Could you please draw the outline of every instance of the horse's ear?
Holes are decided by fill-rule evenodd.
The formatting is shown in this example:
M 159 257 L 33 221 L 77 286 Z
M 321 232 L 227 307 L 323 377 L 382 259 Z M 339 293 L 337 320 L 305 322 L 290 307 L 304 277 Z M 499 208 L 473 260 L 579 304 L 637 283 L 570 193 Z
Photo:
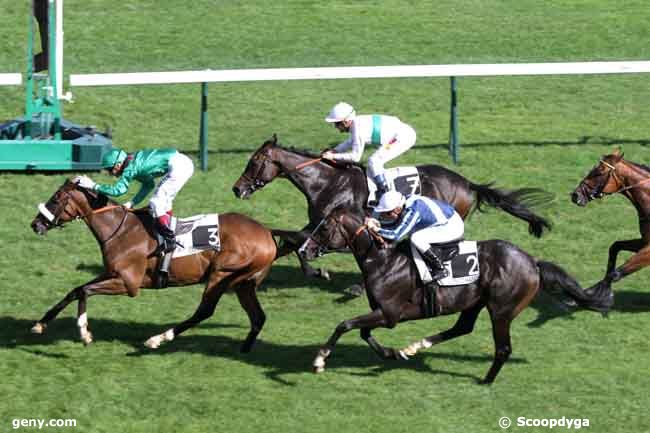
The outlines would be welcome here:
M 277 145 L 277 137 L 276 133 L 273 133 L 272 137 L 272 141 L 271 139 L 273 145 Z
M 621 147 L 619 146 L 617 147 L 616 147 L 612 153 L 613 156 L 618 160 L 622 159 L 624 155 L 624 154 Z

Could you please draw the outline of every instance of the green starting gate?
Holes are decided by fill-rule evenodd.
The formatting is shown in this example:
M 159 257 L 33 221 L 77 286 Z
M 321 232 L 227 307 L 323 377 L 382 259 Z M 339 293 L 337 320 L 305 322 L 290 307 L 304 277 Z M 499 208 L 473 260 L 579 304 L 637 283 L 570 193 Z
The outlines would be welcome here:
M 57 51 L 57 38 L 62 36 L 56 32 L 56 0 L 32 0 L 29 27 L 26 79 L 25 84 L 25 117 L 0 123 L 0 170 L 44 171 L 83 170 L 100 170 L 102 156 L 112 148 L 110 133 L 100 133 L 92 127 L 85 127 L 65 121 L 62 117 L 62 110 L 58 92 L 56 55 Z M 47 73 L 39 73 L 34 70 L 34 15 L 38 20 L 41 33 L 45 31 L 48 36 L 46 45 L 43 49 Z M 39 7 L 46 12 L 39 17 L 37 11 Z M 42 25 L 47 19 L 47 25 Z

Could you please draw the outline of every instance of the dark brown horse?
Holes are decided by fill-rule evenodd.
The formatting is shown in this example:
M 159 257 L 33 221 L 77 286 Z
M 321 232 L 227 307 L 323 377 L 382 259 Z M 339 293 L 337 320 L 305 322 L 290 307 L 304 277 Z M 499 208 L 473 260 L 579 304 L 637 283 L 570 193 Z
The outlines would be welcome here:
M 479 280 L 463 286 L 439 287 L 436 294 L 437 313 L 443 315 L 461 313 L 459 319 L 451 329 L 416 342 L 401 350 L 383 347 L 371 335 L 372 330 L 379 327 L 394 328 L 399 322 L 428 318 L 424 302 L 426 290 L 408 250 L 389 244 L 382 248 L 383 243 L 363 225 L 363 219 L 357 214 L 341 209 L 335 211 L 321 223 L 300 250 L 307 260 L 318 256 L 324 248 L 348 246 L 353 252 L 363 275 L 371 312 L 340 323 L 325 345 L 321 347 L 314 362 L 315 372 L 324 371 L 326 361 L 339 338 L 349 330 L 360 329 L 361 336 L 378 355 L 385 359 L 407 359 L 419 350 L 472 332 L 476 319 L 485 306 L 490 314 L 495 345 L 494 362 L 481 383 L 492 383 L 511 353 L 510 330 L 511 323 L 522 310 L 527 307 L 540 289 L 547 291 L 560 291 L 582 307 L 604 312 L 609 308 L 608 303 L 586 295 L 578 283 L 561 268 L 550 262 L 537 260 L 513 244 L 502 240 L 478 241 Z
M 288 149 L 278 145 L 275 135 L 261 146 L 250 158 L 244 171 L 233 187 L 234 194 L 239 198 L 245 199 L 278 177 L 286 178 L 304 194 L 308 205 L 308 223 L 301 231 L 273 230 L 283 241 L 279 249 L 279 257 L 298 250 L 318 223 L 334 209 L 340 206 L 350 209 L 364 209 L 369 195 L 365 170 L 359 164 L 344 164 L 332 162 L 310 152 Z M 421 179 L 422 195 L 445 201 L 451 204 L 464 220 L 475 209 L 481 210 L 486 205 L 500 209 L 528 223 L 530 233 L 537 237 L 541 236 L 544 230 L 552 228 L 550 222 L 533 212 L 532 206 L 550 201 L 553 195 L 536 188 L 525 188 L 509 191 L 493 188 L 491 184 L 476 184 L 457 173 L 439 165 L 423 165 L 417 167 Z M 320 276 L 323 270 L 317 271 L 300 259 L 302 269 L 306 276 Z
M 82 188 L 68 179 L 39 210 L 31 225 L 35 232 L 42 235 L 52 228 L 59 227 L 72 220 L 83 219 L 99 243 L 105 268 L 101 275 L 89 282 L 73 289 L 34 325 L 32 332 L 39 334 L 44 332 L 48 323 L 53 319 L 71 302 L 78 300 L 78 324 L 82 341 L 86 344 L 92 343 L 92 336 L 88 329 L 86 310 L 87 297 L 98 294 L 138 296 L 140 288 L 153 288 L 159 257 L 155 252 L 158 246 L 151 232 L 152 221 L 147 211 L 132 211 L 111 201 L 107 197 Z M 268 274 L 276 254 L 276 245 L 269 230 L 250 218 L 236 213 L 219 214 L 221 251 L 208 250 L 192 255 L 173 259 L 170 266 L 169 279 L 170 285 L 182 286 L 205 282 L 205 288 L 201 301 L 196 311 L 190 318 L 161 334 L 150 338 L 145 344 L 151 348 L 156 348 L 163 342 L 172 340 L 181 333 L 212 315 L 218 302 L 226 290 L 234 289 L 251 322 L 251 329 L 240 349 L 245 352 L 250 350 L 265 321 L 265 315 L 257 298 L 256 289 Z
M 604 278 L 588 290 L 592 292 L 597 291 L 602 295 L 611 294 L 611 283 L 618 281 L 628 275 L 650 264 L 650 167 L 624 160 L 622 151 L 616 150 L 611 154 L 603 156 L 596 165 L 579 184 L 572 194 L 572 201 L 579 206 L 586 206 L 589 201 L 608 195 L 620 193 L 626 197 L 636 209 L 638 214 L 641 238 L 615 241 L 609 248 L 609 256 Z M 621 251 L 630 251 L 636 253 L 620 266 L 616 267 L 617 254 Z

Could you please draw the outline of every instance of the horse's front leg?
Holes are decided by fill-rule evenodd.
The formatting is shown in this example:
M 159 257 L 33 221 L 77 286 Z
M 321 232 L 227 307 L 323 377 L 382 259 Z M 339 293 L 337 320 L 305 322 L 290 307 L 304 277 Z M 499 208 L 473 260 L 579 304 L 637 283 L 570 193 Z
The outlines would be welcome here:
M 606 279 L 615 268 L 617 256 L 620 251 L 626 251 L 637 252 L 643 248 L 646 243 L 643 239 L 635 239 L 631 240 L 623 240 L 614 242 L 609 248 L 608 261 L 607 267 L 604 279 Z
M 88 329 L 88 322 L 86 308 L 88 297 L 96 294 L 111 295 L 122 295 L 127 293 L 128 291 L 126 286 L 121 278 L 108 277 L 100 281 L 96 281 L 83 286 L 80 291 L 78 306 L 77 322 L 82 342 L 86 345 L 92 343 L 93 339 L 91 332 Z
M 295 252 L 300 263 L 301 269 L 306 277 L 319 277 L 330 281 L 330 276 L 327 270 L 323 268 L 315 269 L 304 259 L 301 256 L 298 252 L 299 249 L 312 233 L 305 228 L 300 231 L 272 230 L 272 234 L 279 237 L 283 243 L 278 249 L 276 256 L 276 259 L 292 252 Z
M 87 297 L 96 294 L 123 294 L 127 293 L 126 287 L 121 279 L 108 276 L 101 276 L 89 282 L 70 291 L 62 300 L 49 310 L 45 314 L 31 329 L 32 333 L 41 334 L 45 331 L 48 323 L 52 320 L 68 305 L 75 300 L 79 301 L 78 308 L 77 323 L 82 341 L 86 344 L 92 343 L 92 335 L 88 330 L 88 324 L 86 310 Z
M 40 334 L 44 333 L 49 322 L 52 320 L 64 309 L 72 302 L 79 299 L 82 293 L 83 288 L 88 285 L 107 277 L 101 276 L 73 289 L 60 301 L 47 311 L 41 319 L 35 323 L 31 329 L 31 333 Z
M 367 328 L 362 328 L 360 332 L 361 337 L 373 350 L 381 359 L 408 360 L 409 358 L 407 354 L 402 350 L 399 350 L 381 345 L 371 334 L 371 330 Z M 402 309 L 399 321 L 417 320 L 418 319 L 424 318 L 424 313 L 422 307 L 416 304 L 407 304 Z
M 389 322 L 381 309 L 376 309 L 369 313 L 358 317 L 341 322 L 335 329 L 325 345 L 320 348 L 316 357 L 313 363 L 314 372 L 319 373 L 324 371 L 327 358 L 330 356 L 339 338 L 344 334 L 351 330 L 361 328 L 367 330 L 367 332 L 378 327 L 387 327 Z M 391 321 L 391 327 L 397 323 Z
M 647 266 L 650 262 L 650 246 L 642 239 L 615 241 L 609 248 L 608 264 L 604 278 L 593 286 L 584 291 L 589 296 L 612 296 L 611 283 L 615 282 L 643 267 Z M 616 269 L 616 262 L 617 256 L 620 251 L 631 251 L 637 253 L 631 257 L 620 267 Z

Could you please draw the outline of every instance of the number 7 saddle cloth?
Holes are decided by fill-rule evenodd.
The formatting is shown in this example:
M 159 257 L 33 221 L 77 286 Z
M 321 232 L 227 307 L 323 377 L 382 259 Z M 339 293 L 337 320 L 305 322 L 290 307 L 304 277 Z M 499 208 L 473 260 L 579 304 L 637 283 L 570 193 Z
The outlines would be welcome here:
M 411 194 L 421 194 L 421 189 L 420 176 L 416 167 L 412 166 L 405 166 L 387 169 L 384 174 L 387 182 L 390 186 L 392 184 L 394 188 L 408 198 Z M 368 188 L 369 194 L 367 203 L 368 207 L 375 207 L 378 201 L 377 193 L 377 187 L 374 182 L 370 177 L 367 177 Z

